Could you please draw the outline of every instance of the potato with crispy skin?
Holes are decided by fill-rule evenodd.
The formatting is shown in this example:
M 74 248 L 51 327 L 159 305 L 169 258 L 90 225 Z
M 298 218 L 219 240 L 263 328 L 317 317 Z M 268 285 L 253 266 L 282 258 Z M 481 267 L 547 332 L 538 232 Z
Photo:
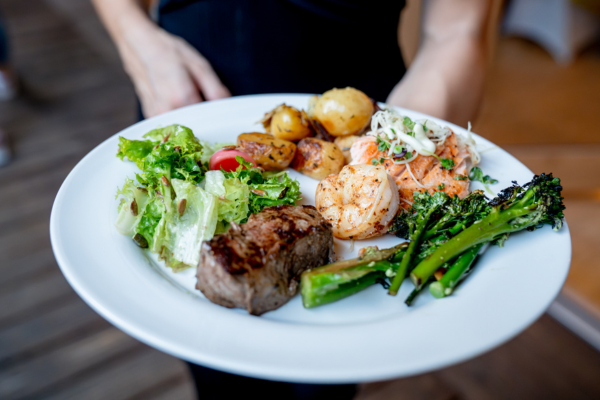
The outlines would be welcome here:
M 346 162 L 343 154 L 339 148 L 333 143 L 314 138 L 304 138 L 298 144 L 296 155 L 290 167 L 314 179 L 321 180 L 331 174 L 336 174 L 340 172 Z
M 254 132 L 240 134 L 237 139 L 238 150 L 245 152 L 253 158 L 259 166 L 268 171 L 274 171 L 286 169 L 293 159 L 296 151 L 296 145 L 289 141 L 276 138 L 270 134 Z
M 283 104 L 267 113 L 261 121 L 267 133 L 271 133 L 277 138 L 296 142 L 313 134 L 309 120 L 304 110 L 299 110 L 293 107 Z
M 353 143 L 361 137 L 354 135 L 350 135 L 348 136 L 344 136 L 336 137 L 334 142 L 343 153 L 346 161 L 346 164 L 350 164 L 352 161 L 350 149 L 351 149 Z
M 334 88 L 324 93 L 320 96 L 313 96 L 309 101 L 308 115 L 320 123 L 331 136 L 338 136 L 357 135 L 367 127 L 370 122 L 374 109 L 373 103 L 369 97 L 361 91 L 350 87 L 342 89 Z

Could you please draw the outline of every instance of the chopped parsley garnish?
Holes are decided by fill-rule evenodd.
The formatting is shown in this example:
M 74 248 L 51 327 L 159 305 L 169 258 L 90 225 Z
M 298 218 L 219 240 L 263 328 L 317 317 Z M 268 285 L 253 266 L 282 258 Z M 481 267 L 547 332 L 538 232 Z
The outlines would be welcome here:
M 448 170 L 451 170 L 455 165 L 455 161 L 449 158 L 441 158 L 440 160 L 442 167 Z
M 445 187 L 445 183 L 442 183 L 437 186 L 438 190 L 443 190 Z
M 375 158 L 372 159 L 371 162 L 373 165 L 383 164 L 385 162 L 385 158 L 383 157 L 382 157 L 378 160 Z
M 458 181 L 458 180 L 462 180 L 463 181 L 467 180 L 467 176 L 465 175 L 457 175 L 453 178 Z
M 378 147 L 378 151 L 383 152 L 389 149 L 391 144 L 384 140 L 379 137 L 378 136 L 376 140 Z
M 408 129 L 412 131 L 415 125 L 415 121 L 414 123 L 409 117 L 404 117 L 403 122 L 403 123 Z
M 493 191 L 487 186 L 489 185 L 498 183 L 498 180 L 492 178 L 488 175 L 483 175 L 483 174 L 482 170 L 478 167 L 473 167 L 469 175 L 469 179 L 472 181 L 478 181 L 482 183 L 485 187 L 487 191 L 493 194 Z
M 470 172 L 469 179 L 473 181 L 479 181 L 486 185 L 490 184 L 494 184 L 498 183 L 498 180 L 492 178 L 488 175 L 484 176 L 482 170 L 478 167 L 473 167 Z

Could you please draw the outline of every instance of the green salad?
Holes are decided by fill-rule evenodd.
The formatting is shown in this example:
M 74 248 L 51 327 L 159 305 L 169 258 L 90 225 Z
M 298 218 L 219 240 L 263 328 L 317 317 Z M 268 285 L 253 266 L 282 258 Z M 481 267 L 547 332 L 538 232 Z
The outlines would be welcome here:
M 232 223 L 244 223 L 252 213 L 258 213 L 265 207 L 285 204 L 294 205 L 301 198 L 299 183 L 284 172 L 270 173 L 255 168 L 240 157 L 236 158 L 240 166 L 233 172 L 208 170 L 208 161 L 213 153 L 229 143 L 213 144 L 199 141 L 189 128 L 179 125 L 173 125 L 153 130 L 143 136 L 148 140 L 129 140 L 120 136 L 117 157 L 135 162 L 140 171 L 134 179 L 127 179 L 115 196 L 120 199 L 116 228 L 120 233 L 130 236 L 140 247 L 147 248 L 156 253 L 176 272 L 198 264 L 202 241 L 211 239 L 215 234 L 226 231 Z

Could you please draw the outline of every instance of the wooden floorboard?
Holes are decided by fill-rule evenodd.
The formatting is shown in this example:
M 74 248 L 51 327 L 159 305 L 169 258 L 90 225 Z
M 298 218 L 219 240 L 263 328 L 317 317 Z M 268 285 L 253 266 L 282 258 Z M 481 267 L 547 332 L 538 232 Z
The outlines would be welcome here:
M 0 308 L 0 329 L 4 326 L 9 326 L 20 320 L 27 320 L 29 316 L 35 315 L 41 313 L 50 308 L 58 301 L 73 297 L 73 291 L 60 272 L 55 269 L 53 274 L 45 274 L 39 277 L 31 277 L 28 281 L 28 285 L 16 285 L 12 287 L 4 289 L 0 294 L 0 304 L 10 305 L 10 307 L 4 307 Z
M 33 358 L 55 348 L 59 348 L 68 343 L 80 335 L 87 334 L 108 325 L 109 324 L 91 310 L 83 301 L 77 298 L 62 304 L 56 305 L 50 310 L 38 314 L 31 318 L 1 329 L 0 334 L 0 366 L 8 368 L 22 360 Z
M 50 213 L 54 197 L 65 177 L 83 156 L 107 138 L 136 121 L 134 91 L 119 62 L 117 53 L 101 26 L 88 0 L 0 0 L 0 5 L 13 45 L 13 59 L 22 81 L 23 94 L 16 100 L 0 104 L 0 127 L 11 135 L 15 152 L 14 163 L 0 170 L 0 343 L 0 399 L 193 399 L 196 394 L 185 363 L 140 343 L 110 325 L 82 301 L 63 278 L 54 259 L 48 234 Z M 568 282 L 582 297 L 600 306 L 600 267 L 600 245 L 596 229 L 600 221 L 600 176 L 595 172 L 600 166 L 600 140 L 594 127 L 599 126 L 600 53 L 592 48 L 571 67 L 557 67 L 545 53 L 526 41 L 503 40 L 498 47 L 498 57 L 491 70 L 488 87 L 474 130 L 505 148 L 536 172 L 551 171 L 563 178 L 569 223 L 574 243 L 573 267 Z M 363 385 L 358 398 L 372 400 L 397 399 L 600 399 L 600 355 L 546 315 L 514 340 L 480 357 L 445 369 L 413 377 Z
M 597 352 L 582 341 L 573 341 L 572 334 L 549 317 L 544 316 L 524 333 L 503 346 L 475 359 L 438 371 L 414 377 L 364 385 L 357 399 L 466 399 L 480 400 L 487 399 L 593 399 L 598 397 L 597 378 L 600 371 L 600 359 Z
M 196 397 L 195 388 L 187 382 L 183 381 L 175 382 L 172 386 L 167 386 L 162 390 L 156 390 L 152 393 L 144 394 L 145 395 L 138 400 L 163 400 L 186 399 L 193 399 Z
M 53 393 L 44 394 L 44 398 L 48 400 L 77 400 L 81 399 L 92 400 L 124 400 L 133 398 L 143 392 L 156 391 L 162 391 L 165 385 L 170 386 L 172 381 L 177 381 L 187 373 L 184 364 L 174 358 L 156 351 L 142 351 L 122 360 L 117 364 L 103 369 L 86 379 L 75 379 L 62 389 Z
M 600 176 L 597 172 L 600 165 L 600 136 L 597 132 L 600 125 L 600 70 L 600 43 L 592 46 L 582 53 L 574 63 L 568 66 L 558 66 L 542 49 L 527 41 L 515 39 L 505 39 L 499 44 L 495 62 L 491 67 L 481 111 L 474 126 L 474 130 L 506 149 L 536 173 L 551 172 L 562 179 L 567 208 L 566 214 L 573 240 L 573 258 L 566 286 L 588 305 L 600 311 L 600 247 L 597 237 L 600 218 Z
M 48 234 L 50 211 L 54 197 L 64 178 L 83 156 L 104 140 L 135 121 L 135 99 L 130 82 L 115 59 L 116 52 L 101 29 L 91 5 L 86 0 L 66 2 L 35 0 L 29 2 L 2 0 L 0 6 L 5 16 L 13 47 L 13 59 L 22 80 L 22 94 L 20 99 L 0 105 L 0 126 L 11 136 L 15 153 L 14 163 L 0 170 L 0 251 L 4 256 L 0 268 L 0 388 L 0 399 L 50 398 L 102 399 L 157 398 L 176 395 L 170 398 L 190 399 L 194 397 L 188 373 L 181 361 L 145 346 L 113 327 L 95 313 L 72 291 L 57 267 L 50 246 Z
M 486 92 L 479 115 L 474 126 L 474 131 L 482 134 L 487 138 L 500 145 L 591 143 L 600 143 L 600 136 L 593 133 L 594 127 L 593 122 L 599 122 L 600 96 L 597 89 L 600 85 L 600 50 L 599 46 L 592 47 L 568 67 L 556 64 L 544 50 L 532 43 L 518 39 L 505 39 L 497 48 L 495 59 L 488 76 Z
M 121 359 L 124 354 L 128 354 L 133 350 L 138 350 L 143 347 L 139 342 L 113 327 L 106 328 L 37 357 L 15 365 L 12 369 L 0 372 L 0 398 L 26 397 L 55 390 L 60 387 L 69 386 L 74 380 L 79 380 L 83 377 L 92 375 L 89 370 L 101 366 L 114 359 Z M 32 382 L 29 377 L 33 374 L 39 378 Z
M 55 258 L 51 251 L 47 248 L 35 249 L 20 257 L 12 257 L 10 261 L 0 265 L 0 272 L 3 276 L 0 282 L 0 291 L 4 291 L 7 288 L 21 286 L 28 280 L 35 276 L 40 276 L 55 273 L 57 269 Z

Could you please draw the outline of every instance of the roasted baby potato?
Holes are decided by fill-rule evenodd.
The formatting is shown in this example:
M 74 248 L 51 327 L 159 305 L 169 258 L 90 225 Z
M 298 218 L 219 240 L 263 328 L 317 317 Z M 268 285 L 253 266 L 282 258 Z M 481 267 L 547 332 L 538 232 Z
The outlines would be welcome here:
M 244 133 L 238 136 L 237 141 L 238 150 L 245 152 L 255 160 L 259 167 L 269 171 L 280 170 L 287 168 L 293 159 L 296 151 L 296 145 L 289 141 L 276 138 L 270 134 L 254 132 L 255 133 Z
M 292 163 L 291 167 L 305 175 L 317 180 L 321 180 L 331 174 L 336 174 L 340 172 L 345 163 L 344 155 L 334 143 L 314 138 L 305 138 L 298 142 L 296 154 Z
M 312 129 L 308 117 L 304 111 L 300 111 L 293 107 L 283 104 L 265 114 L 264 118 L 259 122 L 262 122 L 264 127 L 267 132 L 273 134 L 276 138 L 292 141 L 298 141 L 304 138 L 312 135 Z
M 350 151 L 352 144 L 361 137 L 354 135 L 350 135 L 346 136 L 337 137 L 334 142 L 342 152 L 345 158 L 346 164 L 350 164 L 352 160 L 351 157 Z
M 374 105 L 370 98 L 361 91 L 350 87 L 342 89 L 334 88 L 324 93 L 320 96 L 313 97 L 309 102 L 309 106 L 308 115 L 320 123 L 331 136 L 339 136 L 354 135 L 360 133 L 369 123 L 374 110 Z

